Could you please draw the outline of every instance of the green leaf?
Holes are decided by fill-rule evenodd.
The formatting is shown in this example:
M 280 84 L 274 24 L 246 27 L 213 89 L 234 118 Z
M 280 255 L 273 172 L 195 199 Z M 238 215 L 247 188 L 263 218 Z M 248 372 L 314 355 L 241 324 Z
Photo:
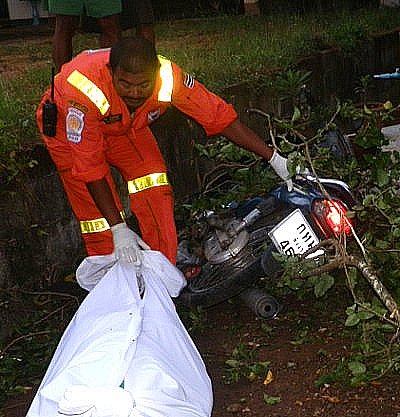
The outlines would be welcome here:
M 392 230 L 392 234 L 394 238 L 399 238 L 400 236 L 400 227 L 393 227 Z
M 387 172 L 387 170 L 383 169 L 378 169 L 377 172 L 377 181 L 379 186 L 384 186 L 388 184 L 390 178 Z
M 374 204 L 374 202 L 375 196 L 371 194 L 368 194 L 364 197 L 363 202 L 363 206 L 366 207 L 370 206 L 370 205 Z
M 382 324 L 381 329 L 384 332 L 389 332 L 391 333 L 395 331 L 395 326 L 390 324 Z
M 358 312 L 357 315 L 358 316 L 360 320 L 367 320 L 375 316 L 376 315 L 372 312 L 364 310 L 362 310 Z
M 349 315 L 356 312 L 358 308 L 357 304 L 353 304 L 352 306 L 347 307 L 346 312 L 347 315 Z
M 374 371 L 381 373 L 387 369 L 387 363 L 383 362 L 379 363 L 378 363 L 373 366 Z
M 314 293 L 317 298 L 321 297 L 333 286 L 335 281 L 333 277 L 331 275 L 325 274 L 319 278 L 314 287 Z
M 392 102 L 388 100 L 389 101 L 386 101 L 383 105 L 383 106 L 385 110 L 389 110 L 393 108 L 393 106 Z
M 301 115 L 300 109 L 296 106 L 295 105 L 294 110 L 291 121 L 294 122 L 300 119 Z
M 386 249 L 390 248 L 390 242 L 388 242 L 384 240 L 376 239 L 375 244 L 376 247 L 380 249 Z
M 382 316 L 386 314 L 387 313 L 387 309 L 386 308 L 378 298 L 374 298 L 372 302 L 372 306 L 371 307 L 376 315 L 380 315 Z M 384 325 L 383 326 L 384 328 Z
M 240 366 L 240 362 L 236 360 L 232 359 L 229 359 L 225 361 L 225 364 L 228 366 L 232 368 L 236 368 Z
M 263 398 L 264 402 L 269 405 L 273 405 L 277 404 L 281 402 L 281 397 L 277 396 L 270 396 L 264 393 Z
M 298 290 L 302 287 L 303 281 L 299 279 L 295 279 L 288 281 L 288 287 L 293 290 Z
M 365 374 L 366 370 L 366 366 L 361 362 L 357 361 L 351 361 L 353 362 L 349 362 L 348 365 L 349 369 L 353 375 L 354 376 Z
M 373 114 L 371 110 L 370 110 L 365 104 L 363 108 L 365 113 L 371 115 Z
M 269 360 L 264 362 L 257 362 L 252 365 L 249 367 L 250 369 L 255 375 L 260 376 L 264 375 L 269 368 L 270 364 Z
M 352 290 L 353 289 L 356 287 L 358 274 L 358 270 L 355 268 L 349 268 L 348 271 L 348 278 L 349 286 Z
M 350 314 L 349 314 L 345 322 L 345 326 L 347 327 L 351 327 L 356 325 L 359 323 L 360 319 L 360 318 L 357 313 L 352 313 Z

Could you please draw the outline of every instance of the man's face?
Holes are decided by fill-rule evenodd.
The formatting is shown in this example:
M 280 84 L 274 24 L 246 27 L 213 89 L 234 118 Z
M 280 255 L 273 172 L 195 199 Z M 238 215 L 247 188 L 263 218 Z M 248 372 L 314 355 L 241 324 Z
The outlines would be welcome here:
M 118 94 L 127 106 L 130 112 L 132 112 L 136 110 L 151 96 L 154 89 L 156 77 L 154 72 L 149 72 L 133 73 L 125 71 L 118 67 L 112 73 L 113 84 Z

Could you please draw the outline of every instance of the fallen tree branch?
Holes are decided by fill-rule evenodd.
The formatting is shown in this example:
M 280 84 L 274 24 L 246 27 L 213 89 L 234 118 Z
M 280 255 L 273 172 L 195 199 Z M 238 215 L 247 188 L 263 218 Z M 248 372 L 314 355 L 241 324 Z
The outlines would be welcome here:
M 322 242 L 303 254 L 304 258 L 315 251 L 320 248 L 327 248 L 328 246 L 336 248 L 336 256 L 326 264 L 300 274 L 301 278 L 307 278 L 311 276 L 316 276 L 349 266 L 355 267 L 368 282 L 390 313 L 390 318 L 396 326 L 400 326 L 400 310 L 398 305 L 390 293 L 380 280 L 374 268 L 368 262 L 353 255 L 341 254 L 343 255 L 338 254 L 338 242 L 332 239 L 330 239 Z
M 46 331 L 31 332 L 24 335 L 17 337 L 19 338 L 14 339 L 3 348 L 0 352 L 0 358 L 2 358 L 2 357 L 6 352 L 8 350 L 14 345 L 20 341 L 27 338 L 37 336 L 45 335 L 51 333 L 49 330 L 44 330 Z
M 346 256 L 343 260 L 345 264 L 349 266 L 353 266 L 357 268 L 363 276 L 369 283 L 386 307 L 390 313 L 390 318 L 394 320 L 399 326 L 400 322 L 400 311 L 398 306 L 396 302 L 389 292 L 380 280 L 376 273 L 374 269 L 369 263 L 354 256 Z

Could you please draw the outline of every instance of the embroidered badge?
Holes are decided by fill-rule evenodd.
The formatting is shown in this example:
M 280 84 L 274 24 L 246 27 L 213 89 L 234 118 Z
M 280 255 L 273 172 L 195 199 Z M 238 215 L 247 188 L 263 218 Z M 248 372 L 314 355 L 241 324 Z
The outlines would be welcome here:
M 189 75 L 191 74 L 185 73 L 184 76 L 184 80 L 183 82 L 186 87 L 190 89 L 192 89 L 194 86 L 195 81 L 193 77 L 193 76 Z
M 68 107 L 68 113 L 66 117 L 66 132 L 68 141 L 75 143 L 80 143 L 82 138 L 82 133 L 84 126 L 84 113 L 79 109 L 72 107 Z
M 154 121 L 160 117 L 160 108 L 157 109 L 153 111 L 150 111 L 148 114 L 148 122 L 150 122 L 150 123 Z
M 82 111 L 82 112 L 86 113 L 88 112 L 88 108 L 84 105 L 73 100 L 69 100 L 68 103 L 71 106 L 77 109 Z
M 102 119 L 103 122 L 107 124 L 112 124 L 118 122 L 122 120 L 122 114 L 116 114 L 114 115 L 110 115 Z

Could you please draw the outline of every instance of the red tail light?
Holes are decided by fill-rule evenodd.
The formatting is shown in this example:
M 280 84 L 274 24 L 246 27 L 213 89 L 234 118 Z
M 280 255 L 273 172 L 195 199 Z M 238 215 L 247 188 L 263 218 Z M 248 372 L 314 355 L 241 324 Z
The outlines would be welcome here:
M 346 217 L 346 209 L 343 204 L 338 201 L 330 200 L 316 200 L 313 204 L 312 211 L 314 218 L 321 228 L 326 235 L 345 233 L 347 235 L 351 235 L 351 223 L 350 219 Z

